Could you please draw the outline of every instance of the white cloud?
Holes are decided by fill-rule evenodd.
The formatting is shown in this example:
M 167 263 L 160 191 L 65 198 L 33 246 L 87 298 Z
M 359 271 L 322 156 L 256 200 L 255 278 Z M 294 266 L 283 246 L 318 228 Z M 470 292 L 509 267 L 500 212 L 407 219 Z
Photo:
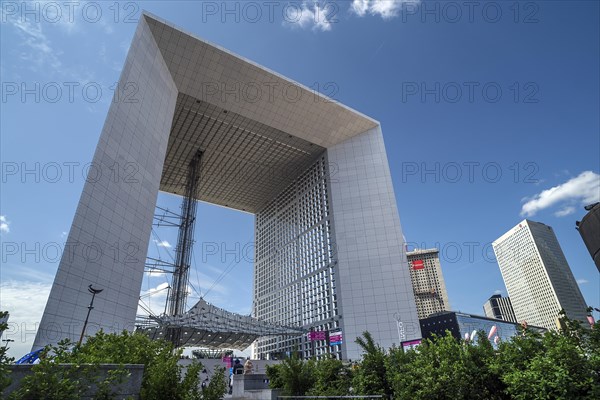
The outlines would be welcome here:
M 62 53 L 53 49 L 51 42 L 44 33 L 40 22 L 34 22 L 18 17 L 7 18 L 7 22 L 16 28 L 23 40 L 21 44 L 30 50 L 22 53 L 21 54 L 21 59 L 32 63 L 38 68 L 46 68 L 50 67 L 54 70 L 59 70 L 62 64 L 57 55 Z
M 6 233 L 10 232 L 9 225 L 10 224 L 4 215 L 0 215 L 0 232 L 2 232 Z
M 361 18 L 368 14 L 374 16 L 378 15 L 385 19 L 390 19 L 398 16 L 403 7 L 407 4 L 416 5 L 421 1 L 419 0 L 353 0 L 349 10 Z
M 563 217 L 572 214 L 576 211 L 575 207 L 571 206 L 567 206 L 553 214 L 557 217 Z
M 585 279 L 577 279 L 577 283 L 581 285 L 581 284 L 585 284 L 589 283 L 589 281 Z
M 146 272 L 147 276 L 150 277 L 154 278 L 156 277 L 160 277 L 164 276 L 167 272 L 165 272 L 158 270 L 151 270 Z
M 80 29 L 76 25 L 85 23 L 87 27 L 96 25 L 107 30 L 104 26 L 108 24 L 104 19 L 109 20 L 109 16 L 100 20 L 98 24 L 88 23 L 81 12 L 86 3 L 79 4 L 74 13 L 70 16 L 68 8 L 60 6 L 58 2 L 47 0 L 22 2 L 21 7 L 34 10 L 30 17 L 24 18 L 21 13 L 8 13 L 2 8 L 2 20 L 8 25 L 14 28 L 21 39 L 17 44 L 18 52 L 15 56 L 26 62 L 27 68 L 35 72 L 70 80 L 85 85 L 93 80 L 93 75 L 86 67 L 66 65 L 61 62 L 64 52 L 54 46 L 51 37 L 56 38 L 57 27 L 68 34 L 76 33 L 81 37 L 87 30 Z M 51 3 L 49 7 L 44 4 Z
M 579 206 L 585 205 L 600 201 L 600 175 L 590 171 L 585 171 L 578 176 L 567 181 L 567 182 L 543 191 L 526 200 L 522 207 L 521 216 L 528 217 L 535 215 L 537 212 L 555 205 L 559 203 L 563 203 L 563 208 L 554 215 L 559 216 L 563 216 L 571 214 L 576 209 L 570 210 L 575 204 Z
M 35 334 L 49 295 L 51 287 L 51 283 L 38 283 L 26 281 L 14 281 L 3 281 L 0 285 L 0 309 L 9 312 L 10 316 L 8 321 L 9 327 L 4 333 L 2 338 L 15 340 L 9 344 L 9 355 L 18 359 L 30 351 L 35 337 Z
M 146 292 L 147 293 L 152 293 L 160 291 L 165 289 L 169 287 L 169 284 L 166 282 L 159 284 L 158 286 Z
M 332 28 L 332 23 L 336 23 L 335 15 L 335 11 L 326 5 L 324 7 L 317 2 L 304 0 L 300 6 L 293 7 L 289 6 L 285 14 L 283 24 L 293 27 L 310 28 L 314 31 L 330 31 Z
M 171 248 L 172 246 L 169 242 L 165 240 L 161 241 L 157 240 L 154 240 L 158 247 Z

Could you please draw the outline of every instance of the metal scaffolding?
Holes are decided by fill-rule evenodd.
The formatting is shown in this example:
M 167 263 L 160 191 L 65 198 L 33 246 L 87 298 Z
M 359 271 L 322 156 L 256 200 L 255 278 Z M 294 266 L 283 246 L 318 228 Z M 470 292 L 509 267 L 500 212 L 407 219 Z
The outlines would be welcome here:
M 154 339 L 164 339 L 170 341 L 176 347 L 186 346 L 225 349 L 244 349 L 260 336 L 299 336 L 305 332 L 301 327 L 290 327 L 258 320 L 249 316 L 235 314 L 214 306 L 201 299 L 187 312 L 186 307 L 188 292 L 189 276 L 194 240 L 194 230 L 196 219 L 197 199 L 199 194 L 201 161 L 203 153 L 198 151 L 189 164 L 186 179 L 185 193 L 181 207 L 180 224 L 175 223 L 176 215 L 168 210 L 159 208 L 162 214 L 154 216 L 158 221 L 156 226 L 179 226 L 179 231 L 174 264 L 148 257 L 146 268 L 150 271 L 159 271 L 173 274 L 167 297 L 167 301 L 164 315 L 154 315 L 141 303 L 143 309 L 147 310 L 151 316 L 137 320 L 137 330 L 144 333 Z
M 200 172 L 202 152 L 198 151 L 189 164 L 187 177 L 185 194 L 182 204 L 181 222 L 179 228 L 178 240 L 176 250 L 175 269 L 173 275 L 171 288 L 168 297 L 168 306 L 167 315 L 172 316 L 182 315 L 186 312 L 187 289 L 191 259 L 193 249 L 194 237 L 194 229 L 196 217 L 198 190 L 200 181 Z

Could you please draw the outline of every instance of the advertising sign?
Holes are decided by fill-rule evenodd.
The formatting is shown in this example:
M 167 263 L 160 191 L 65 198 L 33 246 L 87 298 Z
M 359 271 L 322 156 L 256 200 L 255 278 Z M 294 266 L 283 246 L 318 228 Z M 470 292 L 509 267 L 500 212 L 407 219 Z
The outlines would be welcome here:
M 342 331 L 336 331 L 334 332 L 330 332 L 330 337 L 329 335 L 330 340 L 330 344 L 331 346 L 338 345 L 342 344 L 343 340 Z
M 326 340 L 326 331 L 311 331 L 313 332 L 309 332 L 308 337 L 310 342 L 311 341 Z
M 403 350 L 406 351 L 411 349 L 415 349 L 417 346 L 421 344 L 422 340 L 423 339 L 417 339 L 415 340 L 405 341 L 401 343 Z

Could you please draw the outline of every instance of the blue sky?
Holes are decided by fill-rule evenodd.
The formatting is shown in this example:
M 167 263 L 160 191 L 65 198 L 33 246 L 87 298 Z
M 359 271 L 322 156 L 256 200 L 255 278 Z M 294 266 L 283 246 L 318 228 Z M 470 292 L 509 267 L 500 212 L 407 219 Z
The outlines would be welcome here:
M 402 224 L 407 241 L 420 247 L 439 247 L 450 301 L 453 309 L 481 314 L 483 302 L 496 291 L 506 292 L 489 244 L 525 217 L 552 225 L 588 304 L 600 307 L 600 277 L 574 225 L 584 214 L 583 205 L 600 199 L 600 149 L 599 102 L 600 40 L 599 3 L 593 1 L 549 2 L 404 2 L 400 1 L 276 2 L 215 2 L 175 1 L 77 2 L 68 7 L 62 2 L 2 2 L 1 45 L 1 137 L 2 185 L 0 201 L 2 253 L 0 307 L 11 311 L 17 341 L 13 345 L 15 354 L 27 351 L 46 300 L 85 179 L 86 164 L 90 162 L 141 10 L 145 9 L 197 35 L 319 91 L 380 121 L 383 129 Z M 234 311 L 248 314 L 251 304 L 253 216 L 203 204 L 199 206 L 192 297 L 202 291 L 207 300 Z M 159 245 L 177 242 L 174 228 L 157 228 L 148 252 L 168 257 L 169 248 Z M 165 286 L 165 276 L 148 276 L 143 285 L 144 292 Z M 157 204 L 178 211 L 179 198 L 161 193 Z M 160 312 L 164 292 L 145 298 L 155 312 Z

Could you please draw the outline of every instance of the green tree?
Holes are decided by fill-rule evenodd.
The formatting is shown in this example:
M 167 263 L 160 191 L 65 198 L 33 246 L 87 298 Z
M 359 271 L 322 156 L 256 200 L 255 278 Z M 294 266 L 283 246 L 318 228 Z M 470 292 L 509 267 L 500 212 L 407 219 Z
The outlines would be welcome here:
M 97 378 L 97 367 L 101 364 L 143 364 L 145 368 L 142 380 L 141 398 L 145 400 L 162 399 L 186 400 L 199 399 L 215 400 L 223 397 L 226 390 L 224 372 L 220 370 L 215 372 L 209 384 L 209 391 L 199 391 L 199 373 L 203 368 L 201 364 L 196 362 L 189 366 L 185 375 L 182 374 L 182 367 L 178 362 L 180 358 L 181 350 L 174 351 L 171 344 L 162 340 L 152 340 L 143 334 L 124 331 L 120 334 L 107 334 L 101 331 L 91 337 L 81 346 L 74 346 L 68 341 L 62 341 L 58 346 L 46 348 L 39 364 L 33 367 L 33 374 L 23 379 L 20 390 L 13 396 L 18 399 L 40 398 L 49 399 L 78 399 L 92 383 L 98 387 L 97 398 L 109 398 L 113 395 L 111 391 L 125 376 L 126 370 L 122 368 L 108 374 L 102 381 Z M 58 364 L 72 364 L 72 368 L 58 368 Z
M 11 382 L 10 373 L 8 367 L 14 360 L 13 358 L 7 356 L 8 346 L 1 346 L 0 349 L 0 395 L 3 391 L 3 390 L 9 386 Z M 8 328 L 8 324 L 3 322 L 0 326 L 0 334 Z M 8 311 L 0 311 L 0 320 L 8 315 Z
M 313 386 L 314 378 L 313 374 L 314 368 L 314 360 L 304 361 L 294 352 L 290 357 L 284 359 L 280 364 L 267 367 L 267 375 L 269 378 L 271 388 L 282 389 L 282 395 L 289 396 L 304 396 Z
M 455 339 L 448 331 L 445 336 L 435 337 L 431 340 L 424 340 L 422 345 L 418 347 L 417 351 L 410 350 L 405 353 L 400 349 L 393 349 L 390 353 L 389 365 L 396 370 L 389 372 L 395 396 L 399 398 L 432 399 L 500 399 L 507 398 L 502 393 L 503 386 L 498 376 L 487 367 L 494 354 L 494 350 L 483 332 L 479 332 L 477 343 L 469 343 Z
M 183 379 L 180 384 L 180 391 L 182 394 L 182 400 L 188 400 L 199 399 L 203 397 L 200 391 L 200 374 L 203 369 L 203 365 L 200 363 L 195 361 L 187 367 L 186 373 Z
M 327 357 L 314 362 L 312 375 L 314 379 L 314 385 L 306 394 L 316 396 L 343 396 L 349 394 L 349 390 L 352 384 L 351 368 L 340 360 L 331 357 Z
M 592 377 L 593 379 L 590 398 L 596 399 L 600 398 L 600 323 L 596 323 L 591 329 L 585 331 L 586 333 L 582 345 L 583 350 L 588 359 Z
M 213 372 L 212 376 L 209 383 L 206 388 L 202 392 L 201 400 L 218 400 L 222 399 L 227 391 L 228 387 L 225 378 L 225 367 L 217 367 Z
M 384 395 L 389 398 L 392 394 L 392 388 L 388 381 L 386 362 L 386 353 L 380 346 L 376 344 L 369 332 L 364 332 L 362 337 L 356 338 L 356 343 L 362 348 L 363 352 L 362 359 L 355 372 L 353 382 L 356 393 L 362 395 Z
M 10 395 L 10 399 L 22 399 L 73 400 L 81 398 L 88 388 L 90 384 L 94 383 L 92 378 L 90 378 L 91 371 L 89 366 L 82 366 L 76 363 L 68 367 L 59 367 L 56 359 L 54 355 L 59 354 L 64 356 L 68 351 L 71 343 L 67 340 L 59 342 L 56 346 L 48 346 L 40 353 L 40 362 L 32 367 L 32 373 L 28 375 L 21 380 L 19 389 Z
M 577 321 L 570 321 L 564 315 L 561 319 L 562 331 L 549 331 L 541 335 L 529 330 L 524 331 L 522 335 L 517 336 L 499 346 L 497 357 L 492 361 L 492 368 L 498 371 L 506 387 L 506 393 L 516 400 L 537 399 L 596 399 L 600 393 L 598 375 L 594 365 L 599 349 L 595 343 L 598 328 L 590 329 L 583 329 Z

